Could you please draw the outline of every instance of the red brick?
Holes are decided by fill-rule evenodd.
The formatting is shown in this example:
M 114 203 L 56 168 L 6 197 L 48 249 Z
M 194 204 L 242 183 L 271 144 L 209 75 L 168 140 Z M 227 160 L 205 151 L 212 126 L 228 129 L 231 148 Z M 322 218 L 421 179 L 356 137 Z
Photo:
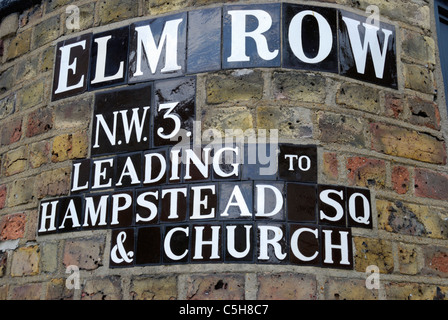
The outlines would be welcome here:
M 11 240 L 19 239 L 23 237 L 25 230 L 26 216 L 22 213 L 17 213 L 19 214 L 14 214 L 3 216 L 0 222 L 0 241 Z
M 413 124 L 425 126 L 433 129 L 440 130 L 440 114 L 437 105 L 432 101 L 423 100 L 419 97 L 413 97 L 408 99 L 409 108 L 410 112 L 410 122 Z
M 104 242 L 105 242 L 103 238 L 96 238 L 94 239 L 77 239 L 66 241 L 64 251 L 63 259 L 63 263 L 66 267 L 70 265 L 75 265 L 82 269 L 88 270 L 92 270 L 96 269 L 102 265 L 103 254 L 104 250 Z
M 426 169 L 415 169 L 415 196 L 429 198 L 440 200 L 448 200 L 448 174 L 438 172 Z
M 404 109 L 402 99 L 403 98 L 388 94 L 387 94 L 385 98 L 385 115 L 389 117 L 392 117 L 396 119 L 400 118 L 403 114 Z
M 6 185 L 1 185 L 0 188 L 0 209 L 4 208 L 6 203 L 7 194 L 7 190 Z
M 444 247 L 434 246 L 426 246 L 424 252 L 424 266 L 421 273 L 425 274 L 436 275 L 440 277 L 448 277 L 448 249 Z
M 373 159 L 369 159 L 364 157 L 352 157 L 347 159 L 348 180 L 351 185 L 366 187 L 371 187 L 384 188 L 385 184 L 386 177 L 386 173 L 385 162 L 382 160 Z
M 12 119 L 8 121 L 4 121 L 4 123 L 2 123 L 1 137 L 0 144 L 2 146 L 11 144 L 20 140 L 22 133 L 22 119 L 20 118 L 15 118 L 17 119 Z
M 338 178 L 339 172 L 338 167 L 338 163 L 337 154 L 335 153 L 327 152 L 323 154 L 323 173 L 328 179 L 332 181 L 336 181 Z
M 404 194 L 408 192 L 409 188 L 410 180 L 410 176 L 409 172 L 407 168 L 402 166 L 396 166 L 392 168 L 392 184 L 394 191 L 398 193 L 399 194 Z
M 28 116 L 28 119 L 26 132 L 26 136 L 29 137 L 44 133 L 52 129 L 53 125 L 53 118 L 51 110 L 47 108 L 43 108 L 30 113 Z

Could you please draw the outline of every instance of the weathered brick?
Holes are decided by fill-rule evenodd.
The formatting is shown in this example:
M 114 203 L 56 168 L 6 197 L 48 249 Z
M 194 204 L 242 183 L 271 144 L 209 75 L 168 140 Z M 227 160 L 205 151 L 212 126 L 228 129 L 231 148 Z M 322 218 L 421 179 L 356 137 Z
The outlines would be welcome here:
M 17 239 L 22 238 L 25 232 L 26 217 L 24 213 L 18 213 L 16 214 L 12 214 L 2 217 L 0 221 L 0 241 L 13 240 Z
M 23 109 L 27 109 L 36 105 L 40 103 L 44 100 L 44 81 L 40 80 L 38 80 L 22 89 L 19 94 L 19 106 Z
M 429 6 L 425 3 L 421 2 L 410 2 L 406 0 L 398 0 L 393 2 L 386 0 L 376 0 L 375 4 L 379 9 L 380 14 L 390 18 L 393 20 L 396 20 L 424 28 L 429 29 L 431 20 L 430 10 Z M 365 11 L 368 6 L 372 4 L 372 2 L 368 0 L 358 0 L 357 2 L 351 2 L 364 11 Z
M 261 100 L 263 96 L 263 77 L 261 71 L 255 70 L 248 70 L 244 72 L 240 70 L 231 72 L 225 71 L 208 76 L 206 83 L 206 101 L 210 104 L 216 104 L 228 102 L 255 100 Z
M 283 72 L 274 72 L 272 76 L 273 95 L 276 100 L 285 100 L 309 102 L 320 103 L 324 103 L 326 96 L 326 79 L 320 75 L 293 71 L 285 71 Z
M 46 7 L 45 5 L 46 11 L 44 12 L 49 13 L 54 11 L 57 9 L 70 4 L 73 1 L 69 0 L 52 0 L 46 2 Z
M 6 204 L 7 194 L 7 186 L 5 185 L 0 185 L 0 209 L 4 208 Z
M 91 114 L 91 98 L 87 97 L 70 101 L 65 101 L 58 105 L 54 109 L 54 125 L 56 129 L 74 127 L 83 127 L 88 128 L 89 126 Z
M 401 274 L 415 275 L 419 272 L 417 247 L 412 244 L 398 243 L 398 250 L 399 270 Z
M 392 245 L 390 241 L 372 238 L 358 237 L 353 237 L 354 251 L 355 251 L 354 258 L 355 270 L 361 272 L 365 272 L 368 266 L 373 265 L 378 266 L 380 273 L 392 273 L 394 268 L 394 262 L 392 250 Z
M 110 277 L 93 279 L 91 280 L 87 280 L 85 285 L 82 290 L 81 297 L 82 300 L 118 300 L 122 299 L 121 280 L 119 276 L 112 276 Z
M 313 134 L 313 127 L 311 119 L 311 111 L 308 109 L 296 107 L 281 107 L 275 106 L 273 107 L 257 107 L 256 111 L 257 113 L 257 129 L 278 130 L 278 137 L 281 139 L 289 139 L 312 138 Z
M 90 238 L 88 239 L 79 239 L 67 240 L 64 247 L 63 262 L 64 266 L 75 265 L 81 269 L 88 270 L 94 270 L 103 265 L 103 258 L 105 238 Z
M 12 13 L 2 19 L 0 25 L 0 38 L 3 38 L 9 36 L 15 35 L 16 32 L 19 26 L 18 19 L 18 13 Z
M 14 93 L 2 99 L 0 99 L 0 120 L 1 120 L 12 114 L 15 110 L 16 94 Z M 1 92 L 1 88 L 0 90 Z
M 385 116 L 390 117 L 392 117 L 396 119 L 401 119 L 403 115 L 404 109 L 403 98 L 399 96 L 391 94 L 389 94 L 389 93 L 385 95 Z
M 97 4 L 99 8 L 98 11 L 98 22 L 102 25 L 131 18 L 136 17 L 138 13 L 138 6 L 132 2 L 123 0 L 113 0 L 111 1 L 101 1 Z
M 10 289 L 10 300 L 39 300 L 41 295 L 42 287 L 42 283 L 30 283 L 28 284 L 24 284 L 15 286 Z
M 323 152 L 323 161 L 322 172 L 325 177 L 330 181 L 337 181 L 339 174 L 339 164 L 336 153 L 329 152 L 325 152 L 324 154 Z
M 448 214 L 445 209 L 423 205 L 407 203 L 400 201 L 391 201 L 378 199 L 376 202 L 378 217 L 378 228 L 391 232 L 408 235 L 440 239 L 446 239 L 448 236 L 448 221 L 446 221 Z
M 0 137 L 1 141 L 0 145 L 3 146 L 11 144 L 15 142 L 19 141 L 22 135 L 22 118 L 12 118 L 14 119 L 10 119 L 2 124 L 1 133 Z
M 434 129 L 439 130 L 440 128 L 440 115 L 439 110 L 436 104 L 432 101 L 423 100 L 419 97 L 408 97 L 407 100 L 410 112 L 410 121 L 412 124 L 424 126 Z
M 320 131 L 319 139 L 323 142 L 328 143 L 336 143 L 345 145 L 345 144 L 361 148 L 366 145 L 366 139 L 364 134 L 364 130 L 366 126 L 362 119 L 349 116 L 330 113 L 322 111 L 317 112 L 317 118 Z
M 27 177 L 27 178 L 15 180 L 9 185 L 7 202 L 9 207 L 11 207 L 31 202 L 34 198 L 34 187 L 35 177 Z
M 402 40 L 401 44 L 402 52 L 403 56 L 408 59 L 412 59 L 423 64 L 435 64 L 435 43 L 433 39 L 417 32 L 402 28 Z
M 22 172 L 26 170 L 27 166 L 26 167 L 28 156 L 28 150 L 27 146 L 23 146 L 18 148 L 11 151 L 7 152 L 3 160 L 3 171 L 6 176 L 10 176 Z
M 77 132 L 73 134 L 66 134 L 59 136 L 55 137 L 53 141 L 52 154 L 51 158 L 52 162 L 60 162 L 65 161 L 70 159 L 85 158 L 87 154 L 89 146 L 89 139 L 85 132 Z
M 59 168 L 43 172 L 36 177 L 35 188 L 36 198 L 41 199 L 47 196 L 55 196 L 68 195 L 70 188 L 70 184 L 71 168 Z
M 144 5 L 147 11 L 150 15 L 157 15 L 169 12 L 171 12 L 175 10 L 179 10 L 183 8 L 188 5 L 190 1 L 188 0 L 175 0 L 167 2 L 168 1 L 160 0 L 144 0 Z
M 33 245 L 34 246 L 22 247 L 17 249 L 14 253 L 12 258 L 11 271 L 11 276 L 14 277 L 28 276 L 35 275 L 39 273 L 40 251 L 39 246 Z
M 448 288 L 441 286 L 428 284 L 414 283 L 410 283 L 392 282 L 385 285 L 386 295 L 388 300 L 443 300 L 447 299 L 446 293 Z
M 16 68 L 16 74 L 15 78 L 16 80 L 16 84 L 35 78 L 38 72 L 39 56 L 40 55 L 32 55 L 34 56 L 30 56 L 23 60 L 17 63 Z
M 414 176 L 415 182 L 415 195 L 419 197 L 423 197 L 435 199 L 440 200 L 448 200 L 448 174 L 442 173 L 427 169 L 422 169 L 416 168 Z
M 435 94 L 435 87 L 434 76 L 432 71 L 425 67 L 414 65 L 405 64 L 404 67 L 405 84 L 405 88 L 406 88 L 430 94 Z
M 432 135 L 425 133 L 421 133 L 416 131 L 395 126 L 378 123 L 371 123 L 370 128 L 371 129 L 372 149 L 378 152 L 384 153 L 389 155 L 407 158 L 429 163 L 442 164 L 446 164 L 446 156 L 445 143 Z
M 347 159 L 347 163 L 346 167 L 348 171 L 348 180 L 350 185 L 354 185 L 363 187 L 367 187 L 384 188 L 386 181 L 386 172 L 385 161 L 376 159 L 371 159 L 363 157 L 351 157 Z
M 257 295 L 257 299 L 264 300 L 315 300 L 317 292 L 317 284 L 314 276 L 289 273 L 282 273 L 280 274 L 262 274 L 258 275 L 258 279 L 259 287 Z
M 42 52 L 41 64 L 40 69 L 41 72 L 45 72 L 53 69 L 54 61 L 54 56 L 55 48 L 54 46 L 50 46 Z
M 50 147 L 50 143 L 47 141 L 39 141 L 30 145 L 29 162 L 30 167 L 33 168 L 37 168 L 49 162 Z
M 2 94 L 9 90 L 13 87 L 14 83 L 14 69 L 12 66 L 11 68 L 4 70 L 0 75 L 0 94 Z
M 424 247 L 424 266 L 421 270 L 422 274 L 429 275 L 436 275 L 440 277 L 448 277 L 448 248 L 437 246 L 433 246 L 429 245 Z
M 70 29 L 64 28 L 66 34 L 79 32 L 81 30 L 85 30 L 89 28 L 93 27 L 95 19 L 94 20 L 95 14 L 95 4 L 97 3 L 88 3 L 84 5 L 78 6 L 79 12 L 79 28 L 72 28 Z M 65 19 L 70 19 L 70 15 L 66 15 Z M 66 27 L 66 24 L 63 25 Z
M 5 252 L 1 252 L 0 255 L 0 277 L 2 277 L 5 275 L 7 264 L 7 260 L 8 254 Z M 1 286 L 0 289 L 0 300 L 5 300 L 1 297 L 2 295 L 1 290 Z
M 24 10 L 20 15 L 19 18 L 19 27 L 23 27 L 30 23 L 36 22 L 38 20 L 42 17 L 42 12 L 43 12 L 41 4 L 36 4 L 36 5 Z
M 41 134 L 47 132 L 53 128 L 53 115 L 51 110 L 47 108 L 42 108 L 32 112 L 28 115 L 28 119 L 26 133 L 26 137 L 30 137 Z
M 392 169 L 392 175 L 391 177 L 393 190 L 399 194 L 405 194 L 408 192 L 410 183 L 410 175 L 409 171 L 406 167 L 402 166 L 394 166 Z
M 243 300 L 245 292 L 244 289 L 244 275 L 238 274 L 223 274 L 219 275 L 213 274 L 214 275 L 192 275 L 187 278 L 187 300 Z
M 42 272 L 46 272 L 51 273 L 57 271 L 58 263 L 59 265 L 58 248 L 58 244 L 56 243 L 47 243 L 47 242 L 42 246 L 41 259 Z
M 254 120 L 249 108 L 243 107 L 230 107 L 228 108 L 207 108 L 203 113 L 201 125 L 202 125 L 202 132 L 209 129 L 214 129 L 220 131 L 224 137 L 225 130 L 230 129 L 237 130 L 235 129 L 240 129 L 243 131 L 254 128 Z
M 167 277 L 141 277 L 133 279 L 131 286 L 130 293 L 133 300 L 172 300 L 177 299 L 177 278 L 173 276 Z
M 341 87 L 336 96 L 336 103 L 346 106 L 350 108 L 357 109 L 372 113 L 379 114 L 381 110 L 380 111 L 380 107 L 379 90 L 366 86 L 357 84 L 349 83 L 344 83 Z
M 53 16 L 53 17 L 45 19 L 34 27 L 34 39 L 32 49 L 36 49 L 40 47 L 53 40 L 57 39 L 60 33 L 60 16 Z
M 68 289 L 66 285 L 66 279 L 60 278 L 55 278 L 57 279 L 52 279 L 47 283 L 45 296 L 45 300 L 72 300 L 74 295 L 74 290 Z
M 324 288 L 325 290 L 325 296 L 324 296 L 326 300 L 378 300 L 378 290 L 371 290 L 366 288 L 365 280 L 353 280 L 338 278 L 331 278 L 325 282 Z
M 17 34 L 10 42 L 7 48 L 6 59 L 9 60 L 16 58 L 26 53 L 30 50 L 31 38 L 31 33 L 32 29 L 30 28 L 26 30 Z

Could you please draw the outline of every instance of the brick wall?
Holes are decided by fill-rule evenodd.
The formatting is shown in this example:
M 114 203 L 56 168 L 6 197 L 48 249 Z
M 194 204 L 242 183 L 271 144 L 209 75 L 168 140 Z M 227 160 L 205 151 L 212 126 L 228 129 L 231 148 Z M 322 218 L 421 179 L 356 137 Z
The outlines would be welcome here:
M 118 269 L 109 269 L 110 230 L 85 231 L 37 237 L 38 206 L 41 199 L 69 194 L 72 160 L 90 157 L 91 119 L 94 93 L 89 92 L 52 103 L 51 99 L 55 46 L 59 38 L 125 25 L 145 17 L 215 5 L 217 1 L 195 0 L 176 0 L 168 2 L 143 0 L 135 1 L 120 0 L 94 1 L 43 0 L 40 4 L 4 17 L 0 27 L 0 299 L 448 299 L 448 175 L 446 142 L 448 124 L 436 39 L 432 1 L 376 0 L 382 18 L 396 27 L 397 41 L 398 91 L 332 74 L 275 68 L 254 69 L 244 72 L 229 70 L 197 75 L 197 119 L 202 121 L 202 128 L 231 129 L 278 129 L 280 142 L 318 145 L 319 182 L 370 188 L 373 201 L 373 230 L 352 228 L 354 270 L 248 264 L 213 264 L 141 267 Z M 369 1 L 329 0 L 306 3 L 345 9 L 357 13 L 364 13 Z M 67 4 L 76 4 L 80 10 L 80 30 L 68 30 L 65 25 Z M 376 265 L 380 273 L 380 289 L 366 288 L 366 267 Z M 66 267 L 77 264 L 80 271 L 80 289 L 68 289 Z

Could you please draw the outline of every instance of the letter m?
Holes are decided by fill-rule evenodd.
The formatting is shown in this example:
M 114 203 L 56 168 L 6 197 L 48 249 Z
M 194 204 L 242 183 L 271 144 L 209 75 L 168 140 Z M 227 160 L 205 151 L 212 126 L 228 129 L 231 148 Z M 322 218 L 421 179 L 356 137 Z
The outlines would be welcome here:
M 181 69 L 181 65 L 178 65 L 177 56 L 178 34 L 179 26 L 183 19 L 168 20 L 165 24 L 158 44 L 156 44 L 150 25 L 146 25 L 137 27 L 135 29 L 137 33 L 136 65 L 136 69 L 133 76 L 139 76 L 143 75 L 141 68 L 143 55 L 143 51 L 146 56 L 152 74 L 156 73 L 157 68 L 163 47 L 166 47 L 165 63 L 164 67 L 160 70 L 162 73 L 175 71 Z
M 381 50 L 378 37 L 379 27 L 366 23 L 362 23 L 362 25 L 365 29 L 365 33 L 363 41 L 361 41 L 361 37 L 358 28 L 361 22 L 360 21 L 343 16 L 342 18 L 346 25 L 357 70 L 358 73 L 363 74 L 365 73 L 367 55 L 369 47 L 372 58 L 376 77 L 382 79 L 383 77 L 388 44 L 389 42 L 389 38 L 392 34 L 393 31 L 382 28 L 382 32 L 384 33 L 384 40 L 382 49 Z

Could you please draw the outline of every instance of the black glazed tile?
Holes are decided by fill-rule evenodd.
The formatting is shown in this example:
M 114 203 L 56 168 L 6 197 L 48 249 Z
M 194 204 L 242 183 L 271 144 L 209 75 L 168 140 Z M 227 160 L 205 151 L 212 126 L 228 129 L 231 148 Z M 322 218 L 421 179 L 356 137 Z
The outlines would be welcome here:
M 290 263 L 298 265 L 309 265 L 318 266 L 320 263 L 320 245 L 319 240 L 320 234 L 319 227 L 315 225 L 311 225 L 289 224 L 289 232 L 290 246 L 289 250 Z
M 195 107 L 196 77 L 184 77 L 182 78 L 155 82 L 155 102 L 154 117 L 153 121 L 154 125 L 154 147 L 183 143 L 181 144 L 189 146 L 193 133 L 193 122 L 195 119 Z
M 222 7 L 214 8 L 199 10 L 188 11 L 188 37 L 187 60 L 187 73 L 199 73 L 220 70 L 221 68 L 221 39 L 222 17 Z
M 243 224 L 245 223 L 231 224 L 224 224 L 225 240 L 225 247 L 224 258 L 226 262 L 252 262 L 254 258 L 254 231 L 255 233 L 254 226 L 252 223 Z
M 111 194 L 110 227 L 113 228 L 122 228 L 132 226 L 134 222 L 134 202 L 135 204 L 134 191 L 132 190 L 125 190 L 121 191 L 116 191 Z
M 345 187 L 338 186 L 324 185 L 318 185 L 317 189 L 318 195 L 318 218 L 319 224 L 331 225 L 345 227 L 346 225 L 346 204 L 347 200 L 346 198 Z
M 83 159 L 81 160 L 77 160 L 73 161 L 72 166 L 71 190 L 71 194 L 75 194 L 89 190 L 90 186 L 90 181 L 91 159 Z
M 112 267 L 126 267 L 133 266 L 136 258 L 135 245 L 135 232 L 134 228 L 129 228 L 125 229 L 116 229 L 112 230 L 111 248 L 109 266 Z
M 82 222 L 83 214 L 83 196 L 79 195 L 73 195 L 75 196 L 64 197 L 59 199 L 58 211 L 57 216 L 57 227 L 59 233 L 64 232 L 70 232 L 80 230 Z
M 139 22 L 133 23 L 130 26 L 129 61 L 129 83 L 133 83 L 179 76 L 185 74 L 186 47 L 187 12 L 161 17 Z M 152 64 L 148 63 L 152 60 Z
M 53 199 L 51 200 L 42 200 L 39 207 L 38 230 L 37 234 L 40 235 L 50 234 L 57 233 L 58 222 L 57 217 L 58 219 L 58 208 L 60 199 Z
M 82 230 L 107 228 L 109 226 L 109 222 L 110 216 L 107 214 L 110 209 L 110 193 L 94 193 L 92 194 L 84 194 L 84 216 L 82 226 Z
M 151 139 L 151 133 L 150 129 L 152 88 L 152 84 L 143 84 L 141 85 L 131 86 L 95 94 L 95 99 L 91 147 L 91 155 L 94 156 L 124 152 L 140 151 L 148 149 Z
M 365 22 L 370 19 L 346 11 L 340 10 L 338 23 L 339 27 L 339 51 L 340 67 L 339 74 L 360 80 L 380 85 L 397 89 L 398 88 L 397 79 L 396 37 L 395 26 L 383 22 L 379 22 L 379 27 Z M 366 34 L 372 34 L 371 38 L 366 38 Z M 367 39 L 373 40 L 367 46 Z M 387 38 L 387 43 L 384 42 Z
M 314 146 L 300 146 L 284 144 L 279 144 L 278 167 L 278 176 L 281 180 L 301 182 L 317 182 L 317 148 Z
M 135 215 L 136 219 L 135 224 L 138 225 L 155 224 L 159 222 L 160 199 L 161 195 L 160 192 L 160 188 L 154 187 L 148 188 L 140 188 L 135 190 L 136 201 L 136 205 Z
M 347 219 L 349 227 L 356 227 L 372 229 L 372 210 L 371 205 L 370 190 L 366 189 L 353 188 L 347 187 L 347 209 L 348 215 Z
M 123 155 L 118 155 L 116 158 L 115 174 L 114 178 L 115 184 L 115 188 L 138 187 L 141 185 L 142 177 L 142 154 L 143 153 L 139 152 L 132 153 Z
M 288 221 L 297 222 L 305 222 L 316 223 L 316 210 L 317 204 L 316 185 L 308 184 L 290 183 L 286 183 L 286 203 L 287 217 Z
M 129 25 L 120 28 L 94 34 L 92 40 L 90 73 L 89 90 L 93 90 L 110 86 L 123 84 L 127 83 L 128 60 Z
M 217 220 L 218 204 L 218 184 L 200 183 L 202 184 L 191 184 L 189 187 L 189 196 L 190 200 L 189 205 L 190 210 L 189 217 L 190 221 L 195 220 L 199 220 L 210 219 Z
M 219 218 L 227 220 L 228 219 L 251 220 L 253 219 L 253 184 L 251 181 L 247 182 L 219 182 Z
M 160 222 L 178 222 L 185 221 L 188 215 L 188 188 L 186 185 L 172 186 L 170 184 L 170 187 L 161 189 L 161 193 L 159 197 L 161 202 Z
M 263 143 L 253 144 L 249 143 L 244 145 L 242 172 L 242 179 L 247 180 L 276 180 L 278 172 L 278 154 L 279 148 L 276 143 Z
M 276 224 L 257 223 L 257 249 L 256 260 L 258 263 L 279 264 L 288 264 L 288 253 L 289 249 L 287 243 L 286 224 L 282 224 L 278 223 Z
M 254 181 L 254 215 L 255 219 L 260 220 L 284 220 L 285 218 L 284 183 L 282 182 L 264 181 Z
M 191 231 L 189 225 L 178 225 L 174 226 L 165 226 L 164 241 L 163 259 L 163 263 L 183 263 L 188 262 L 189 256 L 189 235 Z
M 114 186 L 114 175 L 116 163 L 116 157 L 109 158 L 93 159 L 91 162 L 91 171 L 90 175 L 91 186 L 91 190 L 97 190 L 110 188 Z
M 190 243 L 191 253 L 191 262 L 219 262 L 223 261 L 222 246 L 222 238 L 223 228 L 222 224 L 194 224 L 192 226 Z
M 168 149 L 151 149 L 153 150 L 143 152 L 144 171 L 143 182 L 144 186 L 165 184 L 167 181 L 167 174 L 171 168 L 169 167 Z
M 210 146 L 211 150 L 211 154 L 213 158 L 213 162 L 212 179 L 215 181 L 225 181 L 240 180 L 243 165 L 241 155 L 243 150 L 241 146 L 236 144 L 232 145 L 211 144 Z
M 142 227 L 137 229 L 136 255 L 135 261 L 136 265 L 140 265 L 159 264 L 161 261 L 161 254 L 162 242 L 161 237 L 162 235 L 160 226 L 153 226 L 149 227 Z
M 224 69 L 233 68 L 274 67 L 279 67 L 281 62 L 280 27 L 281 4 L 258 4 L 256 5 L 234 5 L 224 6 L 223 15 L 223 52 L 222 65 Z M 255 34 L 259 44 L 250 35 Z M 236 36 L 232 37 L 232 29 L 234 30 Z
M 343 228 L 322 226 L 320 236 L 322 265 L 326 267 L 346 269 L 353 269 L 353 260 L 352 237 L 350 228 Z
M 211 148 L 190 148 L 184 149 L 184 155 L 183 159 L 184 174 L 183 176 L 184 182 L 205 181 L 211 180 L 213 167 L 212 169 L 211 154 Z
M 52 101 L 53 101 L 79 94 L 87 90 L 87 86 L 89 65 L 92 34 L 90 33 L 78 37 L 59 42 L 56 47 L 56 53 L 54 75 L 52 94 Z
M 324 71 L 338 73 L 337 27 L 337 9 L 311 6 L 290 4 L 283 4 L 283 56 L 282 67 L 289 68 Z

